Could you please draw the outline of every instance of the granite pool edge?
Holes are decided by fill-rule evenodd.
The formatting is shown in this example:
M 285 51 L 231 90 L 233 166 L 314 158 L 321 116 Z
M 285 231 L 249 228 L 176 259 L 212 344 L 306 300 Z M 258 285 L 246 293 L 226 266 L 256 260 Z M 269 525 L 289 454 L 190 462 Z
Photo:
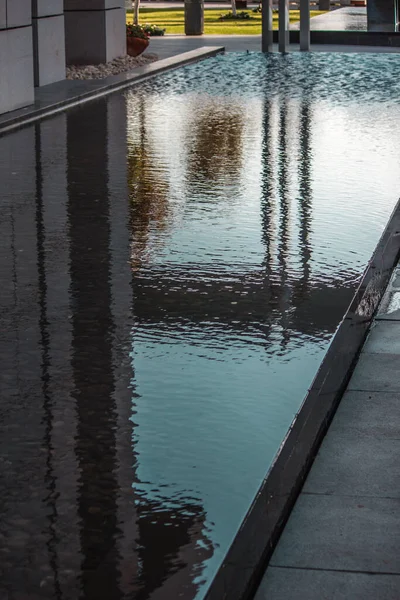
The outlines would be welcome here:
M 54 115 L 58 113 L 119 90 L 133 86 L 159 74 L 215 56 L 225 51 L 224 46 L 204 46 L 199 48 L 182 53 L 144 65 L 123 73 L 96 80 L 65 80 L 36 89 L 39 96 L 43 97 L 40 101 L 36 100 L 34 104 L 24 108 L 0 115 L 0 137 L 16 129 Z M 65 97 L 67 86 L 71 88 L 69 97 Z M 46 95 L 50 98 L 47 102 Z
M 322 441 L 326 433 L 350 378 L 373 319 L 400 256 L 400 203 L 399 199 L 362 278 L 356 293 L 336 332 L 299 411 L 295 417 L 261 486 L 237 534 L 203 600 L 251 600 L 255 593 Z

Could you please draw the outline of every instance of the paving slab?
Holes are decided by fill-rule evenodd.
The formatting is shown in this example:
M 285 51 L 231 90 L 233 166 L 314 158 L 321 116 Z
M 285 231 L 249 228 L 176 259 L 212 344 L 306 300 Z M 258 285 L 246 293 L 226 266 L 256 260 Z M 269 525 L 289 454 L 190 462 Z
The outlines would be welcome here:
M 400 267 L 397 267 L 392 276 L 378 311 L 376 319 L 378 320 L 400 320 Z
M 380 600 L 399 600 L 400 575 L 382 575 L 362 573 L 336 572 L 321 570 L 307 570 L 270 567 L 256 595 L 255 600 Z
M 382 392 L 354 391 L 347 391 L 344 395 L 323 444 L 328 436 L 334 436 L 336 432 L 342 434 L 347 432 L 351 435 L 363 435 L 379 439 L 382 438 L 386 439 L 391 438 L 398 439 L 400 430 L 400 399 L 398 393 Z M 315 469 L 316 463 L 313 464 Z
M 400 521 L 398 517 L 400 509 L 400 499 L 357 497 L 349 497 L 301 494 L 291 515 L 270 562 L 270 566 L 278 566 L 302 568 L 400 574 Z
M 400 479 L 399 475 L 400 439 L 386 438 L 371 439 L 371 436 L 362 433 L 349 431 L 338 433 L 337 430 L 327 434 L 316 460 L 303 488 L 303 493 L 385 497 L 400 498 Z
M 396 267 L 378 311 L 384 317 L 375 319 L 345 393 L 315 459 L 257 592 L 254 600 L 351 600 L 398 600 L 400 596 L 400 523 L 398 516 L 400 505 L 400 480 L 398 467 L 400 454 L 400 322 L 384 319 L 400 309 L 400 302 L 393 300 L 395 294 L 400 295 L 400 268 Z
M 328 31 L 367 31 L 367 14 L 366 7 L 344 7 L 314 17 L 310 19 L 310 26 L 311 30 Z M 291 29 L 299 29 L 299 22 L 291 24 Z
M 370 353 L 366 352 L 361 354 L 359 361 L 355 369 L 348 386 L 348 390 L 382 391 L 395 392 L 400 392 L 400 354 L 378 353 Z
M 369 353 L 400 354 L 400 322 L 394 322 L 376 321 L 374 324 L 369 334 L 365 345 L 363 349 L 363 353 Z

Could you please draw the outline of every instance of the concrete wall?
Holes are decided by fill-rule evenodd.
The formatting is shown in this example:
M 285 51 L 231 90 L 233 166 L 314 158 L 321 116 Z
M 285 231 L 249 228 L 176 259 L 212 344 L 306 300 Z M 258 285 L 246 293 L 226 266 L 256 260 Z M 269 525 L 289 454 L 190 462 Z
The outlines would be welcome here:
M 66 64 L 79 64 L 102 63 L 126 54 L 125 15 L 125 0 L 0 0 L 0 114 L 27 106 L 34 103 L 34 86 L 44 86 L 64 79 Z
M 66 56 L 67 64 L 84 64 L 103 63 L 126 54 L 125 15 L 125 0 L 64 0 L 66 47 Z
M 33 79 L 33 54 L 32 33 L 31 0 L 0 0 L 0 113 L 23 107 L 32 103 L 34 98 Z
M 32 19 L 33 31 L 34 53 L 34 78 L 35 86 L 41 86 L 61 80 L 65 78 L 65 46 L 63 0 L 32 0 L 33 20 Z

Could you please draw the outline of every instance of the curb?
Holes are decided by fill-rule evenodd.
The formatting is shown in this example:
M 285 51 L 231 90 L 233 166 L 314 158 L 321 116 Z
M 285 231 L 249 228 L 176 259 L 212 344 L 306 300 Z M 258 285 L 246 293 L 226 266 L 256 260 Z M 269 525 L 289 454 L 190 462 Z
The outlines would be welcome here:
M 374 316 L 400 256 L 400 204 L 399 200 L 380 239 L 349 308 L 335 334 L 313 382 L 279 449 L 277 454 L 237 534 L 205 596 L 205 600 L 249 600 L 253 598 L 322 441 L 327 431 L 351 376 Z
M 159 74 L 174 69 L 217 55 L 225 51 L 224 46 L 207 46 L 183 53 L 142 66 L 128 72 L 98 80 L 80 80 L 71 85 L 71 80 L 65 80 L 39 89 L 44 99 L 38 100 L 32 106 L 0 115 L 0 136 L 13 130 L 41 119 L 49 117 L 65 110 L 122 89 L 133 86 Z M 47 92 L 49 97 L 47 101 L 45 97 Z M 55 100 L 49 96 L 56 96 Z

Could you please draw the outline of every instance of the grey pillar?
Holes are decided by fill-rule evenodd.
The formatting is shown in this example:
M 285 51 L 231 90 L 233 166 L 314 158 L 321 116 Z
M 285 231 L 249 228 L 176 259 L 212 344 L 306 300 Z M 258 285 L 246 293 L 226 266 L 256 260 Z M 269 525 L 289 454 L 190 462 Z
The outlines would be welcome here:
M 367 9 L 368 31 L 384 31 L 389 32 L 397 30 L 398 14 L 398 4 L 397 0 L 368 0 L 367 5 Z
M 261 4 L 262 12 L 262 52 L 273 52 L 273 0 L 263 0 Z
M 284 53 L 289 51 L 289 47 L 290 40 L 289 37 L 289 0 L 279 0 L 279 51 Z
M 318 7 L 319 5 L 319 10 L 328 11 L 330 10 L 330 0 L 319 0 Z
M 33 103 L 34 99 L 33 76 L 32 16 L 31 9 L 31 0 L 0 0 L 0 114 L 6 112 L 20 108 Z
M 108 62 L 120 56 L 126 55 L 126 23 L 125 0 L 64 0 L 66 59 L 67 64 L 95 64 Z
M 184 5 L 185 29 L 185 35 L 202 35 L 204 31 L 204 0 L 185 0 Z
M 63 0 L 32 0 L 32 14 L 34 58 L 34 80 L 35 86 L 41 86 L 65 79 L 65 46 L 64 23 Z
M 300 0 L 300 51 L 309 51 L 310 47 L 310 0 Z

